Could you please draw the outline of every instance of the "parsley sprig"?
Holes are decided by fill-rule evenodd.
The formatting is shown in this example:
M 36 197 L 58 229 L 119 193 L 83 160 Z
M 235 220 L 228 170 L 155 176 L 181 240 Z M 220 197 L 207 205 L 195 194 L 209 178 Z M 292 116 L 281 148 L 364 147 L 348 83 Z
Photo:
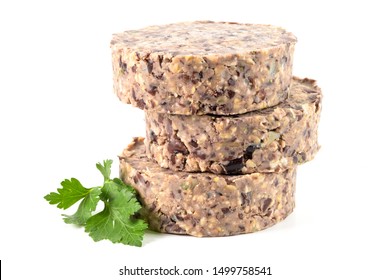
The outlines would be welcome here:
M 134 215 L 142 208 L 136 197 L 136 192 L 132 187 L 127 185 L 119 178 L 110 179 L 112 160 L 104 160 L 102 164 L 97 162 L 96 166 L 103 176 L 104 180 L 103 186 L 89 188 L 85 188 L 76 178 L 67 179 L 61 182 L 62 188 L 58 188 L 56 192 L 52 192 L 44 197 L 50 204 L 56 204 L 59 209 L 67 209 L 76 203 L 81 200 L 77 210 L 73 215 L 64 215 L 64 221 L 69 224 L 73 224 L 85 227 L 85 231 L 96 241 L 107 239 L 115 243 L 122 243 L 128 245 L 141 246 L 145 229 L 147 229 L 147 225 L 144 220 L 134 218 Z M 93 214 L 100 200 L 104 204 L 104 208 L 100 213 Z

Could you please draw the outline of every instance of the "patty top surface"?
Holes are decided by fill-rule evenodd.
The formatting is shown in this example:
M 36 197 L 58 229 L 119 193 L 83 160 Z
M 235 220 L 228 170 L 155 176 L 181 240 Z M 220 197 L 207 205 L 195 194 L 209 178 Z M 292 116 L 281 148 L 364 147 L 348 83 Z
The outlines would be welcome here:
M 157 53 L 177 55 L 214 55 L 235 54 L 255 52 L 285 44 L 295 44 L 296 38 L 293 34 L 279 27 L 261 24 L 247 24 L 224 22 L 200 21 L 194 22 L 186 22 L 162 25 L 151 26 L 137 30 L 130 30 L 122 33 L 114 34 L 111 43 L 111 47 L 120 49 L 124 48 L 135 52 L 144 53 Z

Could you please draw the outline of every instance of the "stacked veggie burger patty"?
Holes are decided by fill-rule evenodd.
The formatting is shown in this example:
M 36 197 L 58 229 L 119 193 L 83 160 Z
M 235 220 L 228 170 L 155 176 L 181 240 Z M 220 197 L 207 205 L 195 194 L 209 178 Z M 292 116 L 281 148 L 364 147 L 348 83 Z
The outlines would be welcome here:
M 144 110 L 146 119 L 146 138 L 135 137 L 120 156 L 120 171 L 122 180 L 136 189 L 143 207 L 141 215 L 148 221 L 150 229 L 162 232 L 200 236 L 225 236 L 252 232 L 264 229 L 286 218 L 294 209 L 295 182 L 297 165 L 313 159 L 318 150 L 317 132 L 321 109 L 321 91 L 314 80 L 292 77 L 293 55 L 296 39 L 294 35 L 281 28 L 268 25 L 202 21 L 148 27 L 143 29 L 127 31 L 114 35 L 111 43 L 114 78 L 114 90 L 120 100 Z

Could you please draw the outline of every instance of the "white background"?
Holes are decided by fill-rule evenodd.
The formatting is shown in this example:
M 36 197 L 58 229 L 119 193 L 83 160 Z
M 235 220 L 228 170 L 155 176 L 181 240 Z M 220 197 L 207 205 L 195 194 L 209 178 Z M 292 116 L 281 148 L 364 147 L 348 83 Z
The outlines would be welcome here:
M 390 279 L 389 256 L 390 246 L 389 216 L 390 212 L 389 151 L 389 31 L 390 23 L 386 1 L 323 1 L 217 1 L 69 1 L 1 1 L 0 8 L 0 153 L 0 255 L 3 279 L 152 279 L 151 277 L 119 276 L 117 271 L 124 266 L 200 268 L 211 269 L 215 266 L 272 266 L 271 279 Z M 144 119 L 141 111 L 118 101 L 112 90 L 111 56 L 109 45 L 112 33 L 151 25 L 201 19 L 275 24 L 286 28 L 298 37 L 294 61 L 294 75 L 317 79 L 324 95 L 320 132 L 321 150 L 315 160 L 299 167 L 297 183 L 297 205 L 294 212 L 286 221 L 262 232 L 226 238 L 199 238 L 147 233 L 141 249 L 103 241 L 96 243 L 82 230 L 64 223 L 59 215 L 64 212 L 47 203 L 42 197 L 59 187 L 64 178 L 76 177 L 87 186 L 96 186 L 102 181 L 94 163 L 107 158 L 115 159 L 113 174 L 118 174 L 117 156 L 133 136 L 144 135 Z M 230 277 L 204 277 L 197 279 L 234 279 Z M 196 279 L 180 276 L 162 279 Z M 241 279 L 256 279 L 246 276 Z

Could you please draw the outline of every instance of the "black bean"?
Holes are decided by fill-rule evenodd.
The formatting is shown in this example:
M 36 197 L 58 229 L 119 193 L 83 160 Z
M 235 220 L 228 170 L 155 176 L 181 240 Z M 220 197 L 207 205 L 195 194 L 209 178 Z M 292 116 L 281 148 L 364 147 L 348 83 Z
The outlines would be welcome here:
M 221 210 L 223 214 L 226 214 L 230 212 L 230 209 L 225 207 L 226 208 L 222 208 Z
M 179 226 L 180 225 L 174 224 L 170 224 L 165 227 L 165 231 L 169 233 L 185 234 L 183 233 L 187 232 Z
M 270 209 L 262 216 L 266 217 L 270 217 L 272 213 L 272 210 Z
M 227 177 L 225 177 L 225 180 L 226 184 L 230 185 L 234 185 L 234 181 L 230 179 Z
M 144 101 L 142 99 L 138 99 L 137 100 L 136 95 L 133 87 L 132 90 L 132 97 L 136 103 L 136 106 L 141 109 L 144 109 L 146 105 Z
M 135 65 L 134 64 L 131 68 L 132 72 L 135 73 L 136 73 L 137 66 Z
M 120 56 L 119 61 L 119 66 L 120 68 L 122 73 L 124 74 L 128 74 L 127 67 L 127 63 L 123 62 L 122 60 L 122 56 Z
M 266 212 L 267 211 L 269 207 L 272 202 L 272 199 L 271 198 L 267 198 L 263 200 L 262 199 L 261 206 L 261 210 L 262 212 Z
M 210 111 L 215 112 L 217 107 L 216 105 L 211 105 L 209 104 L 208 106 Z
M 249 83 L 250 89 L 253 89 L 255 84 L 255 82 L 253 78 L 251 77 L 246 78 L 248 79 Z
M 243 162 L 243 158 L 241 157 L 239 158 L 238 158 L 231 160 L 228 164 L 224 165 L 223 166 L 224 170 L 226 174 L 239 174 L 244 166 Z
M 132 96 L 135 101 L 136 97 L 136 96 L 134 88 L 132 88 Z
M 244 160 L 252 159 L 254 151 L 257 149 L 260 149 L 260 145 L 258 144 L 252 144 L 248 146 L 245 151 L 244 156 Z
M 155 133 L 151 130 L 150 133 L 150 142 L 156 142 L 157 141 L 157 137 Z
M 137 173 L 134 178 L 133 178 L 136 183 L 139 182 L 141 182 L 143 185 L 145 182 L 145 181 L 142 175 L 140 174 L 142 173 L 137 172 Z
M 176 155 L 175 154 L 171 154 L 170 159 L 171 162 L 174 166 L 176 163 Z
M 153 96 L 155 96 L 155 95 L 157 92 L 158 91 L 156 86 L 151 86 L 147 92 Z
M 137 100 L 136 99 L 136 104 L 138 108 L 143 109 L 144 109 L 146 105 L 144 101 L 141 99 Z
M 146 61 L 147 63 L 147 69 L 149 74 L 151 74 L 153 69 L 153 63 L 148 60 Z
M 283 149 L 283 151 L 285 154 L 285 155 L 289 157 L 294 156 L 295 152 L 296 154 L 294 147 L 289 146 L 285 146 Z
M 223 95 L 224 94 L 224 90 L 220 90 L 218 89 L 216 90 L 215 90 L 213 95 L 217 97 L 219 97 Z
M 158 55 L 159 64 L 160 68 L 162 68 L 163 56 L 162 55 Z
M 179 153 L 183 153 L 181 154 L 187 155 L 189 154 L 188 150 L 182 141 L 176 136 L 172 139 L 171 139 L 168 145 L 168 152 L 176 154 Z
M 231 78 L 229 78 L 228 83 L 229 86 L 234 86 L 235 84 L 235 80 Z
M 251 202 L 252 196 L 252 192 L 247 192 L 249 193 L 241 193 L 241 206 L 249 206 L 249 205 Z
M 315 108 L 316 106 L 315 112 L 317 113 L 319 111 L 320 107 L 319 103 L 315 103 Z
M 202 160 L 205 160 L 207 156 L 205 155 L 207 154 L 201 153 L 195 153 L 196 156 Z
M 163 73 L 157 74 L 153 72 L 152 71 L 152 76 L 159 80 L 163 80 L 164 73 L 163 75 Z
M 190 145 L 196 148 L 198 147 L 198 143 L 196 141 L 192 140 L 189 142 Z
M 231 99 L 235 96 L 235 92 L 231 90 L 228 90 L 227 92 L 230 99 Z

